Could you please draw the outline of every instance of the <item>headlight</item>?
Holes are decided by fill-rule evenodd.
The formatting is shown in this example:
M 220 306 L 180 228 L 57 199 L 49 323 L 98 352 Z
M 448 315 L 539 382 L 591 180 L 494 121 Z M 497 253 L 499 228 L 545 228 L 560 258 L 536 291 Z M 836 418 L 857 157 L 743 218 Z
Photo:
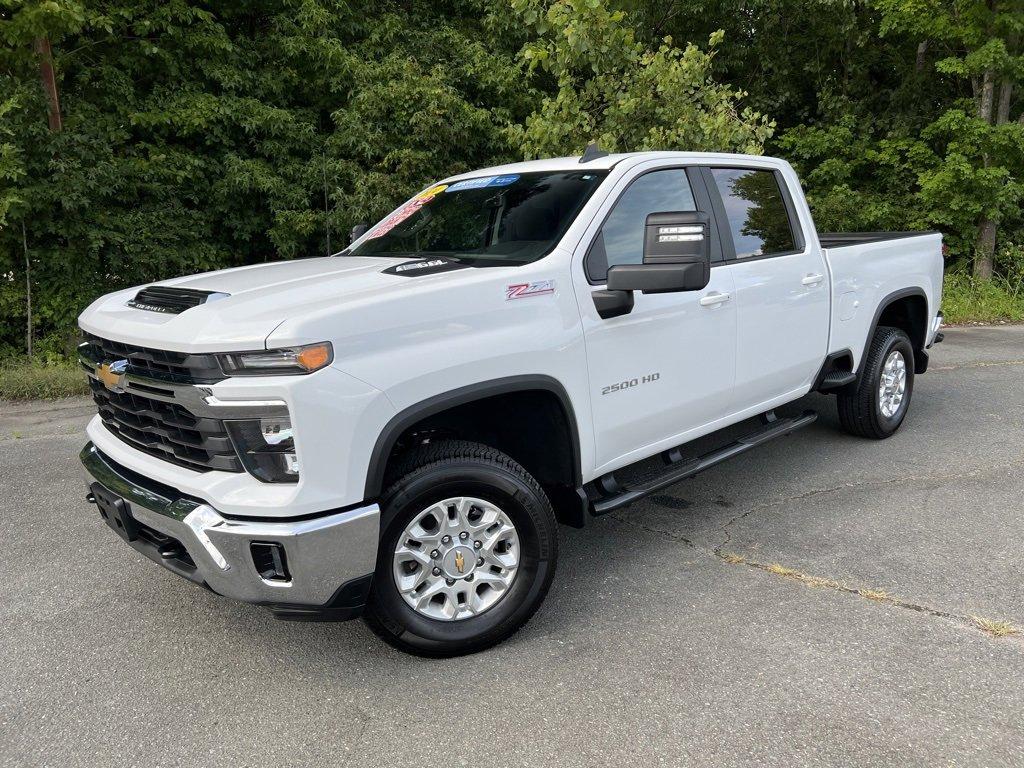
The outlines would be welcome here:
M 279 483 L 297 482 L 299 478 L 299 465 L 296 454 L 290 418 L 269 417 L 260 419 L 225 421 L 226 427 L 243 465 L 248 472 L 261 481 Z
M 219 355 L 220 365 L 225 373 L 232 376 L 253 375 L 289 375 L 310 373 L 329 365 L 333 359 L 333 347 L 329 341 L 305 346 L 262 351 L 232 353 Z

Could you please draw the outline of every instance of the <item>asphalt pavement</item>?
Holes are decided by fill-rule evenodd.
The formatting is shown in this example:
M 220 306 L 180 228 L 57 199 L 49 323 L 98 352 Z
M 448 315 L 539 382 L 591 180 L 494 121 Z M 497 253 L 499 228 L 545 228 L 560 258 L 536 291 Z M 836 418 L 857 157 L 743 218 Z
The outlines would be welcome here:
M 0 766 L 269 766 L 273 765 L 444 766 L 878 765 L 1021 766 L 1024 762 L 1024 635 L 995 635 L 1024 625 L 1021 555 L 1024 525 L 1024 327 L 949 329 L 928 374 L 918 378 L 909 415 L 899 434 L 879 443 L 840 434 L 833 399 L 814 394 L 797 405 L 820 410 L 819 422 L 578 530 L 564 529 L 556 584 L 538 615 L 508 643 L 472 657 L 434 661 L 406 656 L 380 643 L 361 623 L 315 624 L 278 622 L 263 610 L 208 594 L 146 560 L 121 542 L 86 502 L 76 460 L 91 407 L 85 399 L 49 404 L 0 404 L 0 738 Z

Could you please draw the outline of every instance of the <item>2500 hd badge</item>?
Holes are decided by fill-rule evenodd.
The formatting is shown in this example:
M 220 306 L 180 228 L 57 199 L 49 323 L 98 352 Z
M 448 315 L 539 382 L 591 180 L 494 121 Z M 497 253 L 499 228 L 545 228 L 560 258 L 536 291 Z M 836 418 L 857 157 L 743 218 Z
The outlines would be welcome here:
M 660 373 L 656 372 L 638 378 L 634 378 L 614 384 L 606 386 L 602 388 L 601 394 L 605 395 L 626 390 L 643 384 L 652 383 L 660 379 Z

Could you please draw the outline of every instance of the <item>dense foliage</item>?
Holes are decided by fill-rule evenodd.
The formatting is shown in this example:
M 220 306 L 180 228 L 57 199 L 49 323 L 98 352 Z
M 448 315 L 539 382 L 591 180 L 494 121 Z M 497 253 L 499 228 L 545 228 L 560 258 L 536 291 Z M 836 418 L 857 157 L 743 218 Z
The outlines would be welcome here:
M 1021 209 L 1024 172 L 1024 0 L 456 0 L 218 0 L 0 0 L 0 356 L 25 352 L 30 286 L 33 338 L 44 358 L 65 355 L 74 336 L 73 318 L 89 300 L 106 290 L 187 272 L 338 250 L 352 224 L 379 218 L 411 191 L 442 175 L 522 157 L 577 151 L 592 139 L 611 149 L 671 148 L 764 151 L 784 155 L 798 166 L 822 229 L 942 228 L 954 262 L 973 265 L 979 280 L 987 281 L 994 253 L 997 281 L 1017 273 L 1024 231 Z
M 622 10 L 610 10 L 604 4 L 587 0 L 567 0 L 551 3 L 540 0 L 512 0 L 512 5 L 539 36 L 524 47 L 522 54 L 532 72 L 538 68 L 553 76 L 557 86 L 544 100 L 517 137 L 526 157 L 569 155 L 593 140 L 609 151 L 630 151 L 684 147 L 696 151 L 733 151 L 759 153 L 774 127 L 764 117 L 748 108 L 740 110 L 737 101 L 745 95 L 713 80 L 713 57 L 724 33 L 718 30 L 710 35 L 706 51 L 689 42 L 682 50 L 667 39 L 650 49 L 638 39 Z
M 0 147 L 0 173 L 17 179 L 5 198 L 7 225 L 0 234 L 0 272 L 11 277 L 0 286 L 0 345 L 22 347 L 25 310 L 22 222 L 26 225 L 37 329 L 57 354 L 67 347 L 76 313 L 100 292 L 172 275 L 273 259 L 323 254 L 335 249 L 353 223 L 380 215 L 428 179 L 508 159 L 515 154 L 505 128 L 526 118 L 536 99 L 517 68 L 517 52 L 525 41 L 510 12 L 496 13 L 485 0 L 349 3 L 326 0 L 248 0 L 208 3 L 185 0 L 119 0 L 2 2 L 7 4 L 0 30 L 4 45 L 0 66 L 6 105 Z M 63 126 L 51 131 L 35 42 L 45 36 L 53 49 Z

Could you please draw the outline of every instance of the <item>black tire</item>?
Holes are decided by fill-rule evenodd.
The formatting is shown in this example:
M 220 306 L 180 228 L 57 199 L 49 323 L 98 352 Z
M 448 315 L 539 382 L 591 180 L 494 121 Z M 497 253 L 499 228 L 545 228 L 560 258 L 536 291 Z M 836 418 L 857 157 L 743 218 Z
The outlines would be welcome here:
M 381 532 L 375 576 L 364 617 L 370 628 L 383 640 L 401 650 L 420 656 L 449 657 L 477 652 L 502 642 L 527 622 L 543 601 L 554 575 L 558 553 L 557 525 L 550 501 L 535 479 L 507 455 L 479 443 L 444 439 L 412 451 L 392 474 L 396 479 L 384 493 L 381 504 Z M 501 599 L 480 615 L 456 621 L 443 621 L 419 614 L 400 595 L 391 569 L 398 539 L 414 516 L 438 501 L 457 496 L 472 496 L 495 504 L 510 518 L 520 539 L 520 562 L 513 582 Z
M 914 351 L 908 335 L 901 329 L 883 326 L 877 328 L 867 351 L 862 375 L 851 391 L 841 392 L 837 395 L 839 420 L 843 430 L 853 435 L 867 438 L 882 439 L 888 438 L 898 430 L 910 405 L 914 380 Z M 895 413 L 890 417 L 885 416 L 880 408 L 879 389 L 883 368 L 886 360 L 895 349 L 903 355 L 906 366 L 906 383 L 903 399 Z

